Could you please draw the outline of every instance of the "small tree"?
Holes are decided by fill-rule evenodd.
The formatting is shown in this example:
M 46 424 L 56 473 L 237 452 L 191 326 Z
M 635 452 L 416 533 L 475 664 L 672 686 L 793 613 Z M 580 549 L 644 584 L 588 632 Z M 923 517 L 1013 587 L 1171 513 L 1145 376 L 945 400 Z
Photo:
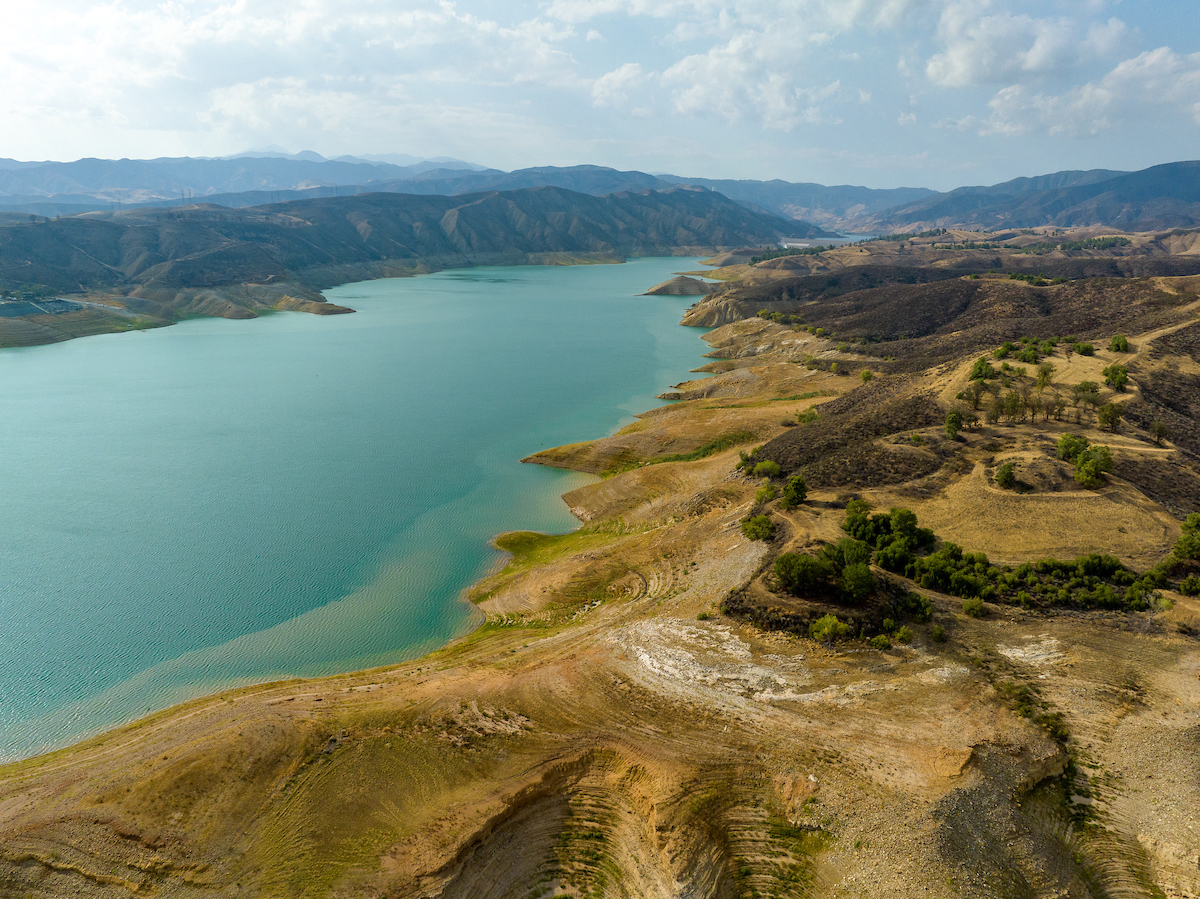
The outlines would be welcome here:
M 853 603 L 859 603 L 869 595 L 874 588 L 874 578 L 868 565 L 862 562 L 848 565 L 843 569 L 839 581 L 841 591 L 847 600 Z
M 1121 407 L 1115 403 L 1108 403 L 1097 409 L 1098 422 L 1101 427 L 1111 432 L 1115 433 L 1119 430 L 1122 413 Z
M 1074 464 L 1082 453 L 1089 448 L 1089 440 L 1081 435 L 1067 434 L 1060 438 L 1057 447 L 1058 458 Z
M 863 369 L 860 374 L 860 377 L 863 383 L 866 383 L 872 380 L 874 376 L 872 372 L 868 369 Z
M 1038 365 L 1036 380 L 1036 386 L 1039 391 L 1042 391 L 1052 383 L 1052 377 L 1056 370 L 1054 364 L 1048 361 L 1045 361 Z
M 969 375 L 969 379 L 974 380 L 994 378 L 997 375 L 995 370 L 985 357 L 980 357 L 974 364 Z
M 833 574 L 832 568 L 828 561 L 797 553 L 784 553 L 777 558 L 774 565 L 774 572 L 782 588 L 790 594 L 802 596 L 815 596 L 824 594 L 829 591 Z
M 797 474 L 790 477 L 783 489 L 780 504 L 780 508 L 787 510 L 799 506 L 805 502 L 807 495 L 807 486 L 803 477 Z
M 1011 489 L 1016 485 L 1015 468 L 1014 463 L 1008 462 L 1003 464 L 996 470 L 994 478 L 997 485 L 1003 489 Z
M 1113 336 L 1108 349 L 1113 352 L 1129 352 L 1129 343 L 1127 339 L 1124 335 Z
M 1115 363 L 1103 369 L 1102 373 L 1106 380 L 1106 383 L 1118 392 L 1124 392 L 1129 376 L 1128 370 L 1122 365 Z
M 963 415 L 957 410 L 953 410 L 947 414 L 945 421 L 944 430 L 946 435 L 949 440 L 956 440 L 959 432 L 963 427 Z
M 1164 440 L 1168 434 L 1168 429 L 1165 423 L 1160 420 L 1153 420 L 1150 426 L 1150 433 L 1154 440 L 1156 446 L 1162 446 Z

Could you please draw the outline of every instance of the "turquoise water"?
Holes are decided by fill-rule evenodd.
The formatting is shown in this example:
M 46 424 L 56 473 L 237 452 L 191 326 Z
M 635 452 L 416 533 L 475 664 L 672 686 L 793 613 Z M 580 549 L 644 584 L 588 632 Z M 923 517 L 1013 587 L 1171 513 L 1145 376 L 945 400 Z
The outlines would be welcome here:
M 359 310 L 336 318 L 281 312 L 250 321 L 197 319 L 169 328 L 0 352 L 0 522 L 0 759 L 24 756 L 220 687 L 290 676 L 313 676 L 402 660 L 442 644 L 478 621 L 460 592 L 498 559 L 487 541 L 500 530 L 565 531 L 577 525 L 559 496 L 590 478 L 517 462 L 537 449 L 602 436 L 658 402 L 653 397 L 702 362 L 701 332 L 677 324 L 690 299 L 636 295 L 695 262 L 675 257 L 601 266 L 485 268 L 347 285 L 326 292 L 329 299 Z

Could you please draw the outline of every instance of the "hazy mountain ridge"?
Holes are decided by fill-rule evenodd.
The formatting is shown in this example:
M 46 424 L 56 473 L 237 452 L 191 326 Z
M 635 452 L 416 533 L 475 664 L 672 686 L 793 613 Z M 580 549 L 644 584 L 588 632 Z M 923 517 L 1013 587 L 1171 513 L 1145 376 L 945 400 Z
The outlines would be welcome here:
M 925 188 L 875 189 L 845 185 L 829 187 L 813 183 L 695 178 L 614 169 L 595 165 L 533 167 L 507 172 L 452 160 L 431 159 L 405 166 L 350 157 L 329 160 L 307 152 L 286 158 L 252 154 L 229 159 L 81 160 L 71 163 L 28 163 L 0 159 L 0 212 L 53 216 L 112 208 L 116 205 L 189 206 L 199 197 L 231 209 L 317 198 L 380 192 L 447 196 L 551 186 L 597 197 L 624 191 L 665 190 L 684 184 L 718 192 L 749 209 L 851 233 L 901 232 L 939 227 L 995 228 L 1074 227 L 1100 226 L 1150 231 L 1200 224 L 1200 170 L 1197 163 L 1179 162 L 1131 173 L 1110 170 L 1066 171 L 1015 179 L 989 186 L 969 186 L 942 193 Z
M 547 255 L 610 259 L 776 242 L 779 238 L 813 236 L 819 229 L 752 212 L 714 192 L 675 188 L 668 192 L 627 193 L 599 198 L 551 187 L 453 197 L 381 193 L 262 206 L 236 211 L 212 205 L 90 214 L 0 228 L 0 282 L 6 288 L 39 283 L 58 291 L 123 288 L 147 286 L 189 288 L 293 280 L 313 289 L 369 274 L 354 267 L 378 265 L 432 268 L 528 261 Z

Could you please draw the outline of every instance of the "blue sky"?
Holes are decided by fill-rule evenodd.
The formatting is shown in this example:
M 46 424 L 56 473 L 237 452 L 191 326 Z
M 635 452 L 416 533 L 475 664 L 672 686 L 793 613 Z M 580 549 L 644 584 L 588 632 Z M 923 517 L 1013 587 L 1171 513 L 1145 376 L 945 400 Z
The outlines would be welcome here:
M 948 188 L 1072 168 L 1134 169 L 1200 155 L 1200 4 L 1157 0 L 1007 0 L 549 0 L 545 2 L 328 0 L 114 0 L 108 3 L 45 1 L 5 6 L 0 22 L 0 155 L 23 159 L 224 154 L 271 145 L 332 155 L 386 153 L 453 156 L 501 168 L 586 163 L 695 176 Z

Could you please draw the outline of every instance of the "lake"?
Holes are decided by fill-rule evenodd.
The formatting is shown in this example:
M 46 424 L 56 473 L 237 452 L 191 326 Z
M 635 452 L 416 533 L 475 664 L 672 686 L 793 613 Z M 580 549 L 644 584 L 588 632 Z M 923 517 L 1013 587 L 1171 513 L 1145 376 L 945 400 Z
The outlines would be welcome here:
M 696 259 L 635 259 L 623 265 L 480 268 L 346 285 L 325 292 L 328 299 L 359 311 L 334 318 L 279 312 L 248 321 L 196 318 L 169 328 L 88 338 L 56 345 L 0 351 L 0 463 L 3 467 L 0 552 L 0 760 L 23 757 L 219 688 L 286 677 L 322 675 L 400 661 L 428 651 L 475 626 L 480 616 L 460 595 L 499 558 L 488 542 L 497 532 L 519 529 L 564 532 L 578 525 L 559 496 L 591 478 L 518 462 L 541 448 L 604 436 L 660 402 L 653 398 L 702 362 L 701 331 L 677 325 L 691 298 L 638 296 Z

